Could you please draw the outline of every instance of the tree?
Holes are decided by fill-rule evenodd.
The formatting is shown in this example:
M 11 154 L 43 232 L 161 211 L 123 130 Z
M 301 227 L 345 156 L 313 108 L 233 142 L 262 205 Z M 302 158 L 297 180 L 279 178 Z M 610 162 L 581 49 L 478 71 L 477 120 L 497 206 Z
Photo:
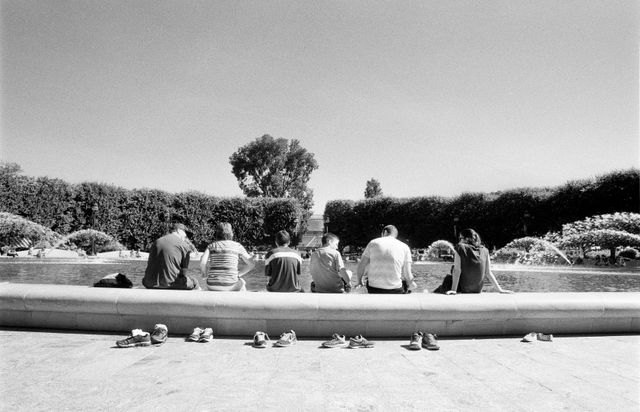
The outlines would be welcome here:
M 381 184 L 374 178 L 372 178 L 366 182 L 366 186 L 364 194 L 365 199 L 369 199 L 382 196 L 383 194 L 381 187 Z
M 313 191 L 306 186 L 312 172 L 318 168 L 318 164 L 314 158 L 314 154 L 309 152 L 301 146 L 299 140 L 280 138 L 275 139 L 267 134 L 243 146 L 230 156 L 232 171 L 246 196 L 252 197 L 294 198 L 299 200 L 301 205 L 305 210 L 309 210 L 313 205 Z

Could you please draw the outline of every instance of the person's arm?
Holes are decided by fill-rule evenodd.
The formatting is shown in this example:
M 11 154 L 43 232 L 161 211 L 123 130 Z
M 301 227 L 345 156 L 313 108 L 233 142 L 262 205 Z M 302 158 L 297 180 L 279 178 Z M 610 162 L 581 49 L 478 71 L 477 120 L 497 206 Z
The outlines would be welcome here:
M 201 257 L 199 266 L 203 278 L 207 276 L 208 268 L 207 269 L 208 264 L 209 254 L 210 253 L 208 248 L 207 247 Z
M 405 259 L 402 270 L 402 278 L 406 283 L 408 289 L 413 289 L 417 287 L 416 283 L 414 281 L 414 277 L 411 271 L 412 257 L 410 249 L 407 247 Z
M 350 285 L 351 281 L 351 272 L 347 270 L 346 269 L 342 258 L 340 254 L 338 252 L 338 258 L 336 262 L 337 268 L 336 268 L 340 277 L 348 284 Z
M 454 263 L 452 273 L 452 285 L 450 290 L 446 292 L 447 295 L 451 295 L 456 294 L 460 278 L 461 272 L 461 262 L 459 254 L 454 250 Z
M 362 286 L 362 277 L 363 277 L 370 262 L 369 253 L 368 255 L 369 250 L 368 246 L 363 253 L 360 261 L 358 264 L 356 277 L 357 275 L 357 285 L 355 286 Z
M 488 255 L 487 253 L 487 255 L 485 265 L 485 276 L 488 277 L 490 281 L 500 294 L 501 293 L 513 293 L 512 291 L 504 289 L 500 286 L 490 268 L 490 259 Z
M 248 273 L 255 268 L 255 263 L 253 258 L 249 254 L 244 247 L 240 245 L 239 257 L 243 263 L 243 268 L 238 273 L 238 278 Z

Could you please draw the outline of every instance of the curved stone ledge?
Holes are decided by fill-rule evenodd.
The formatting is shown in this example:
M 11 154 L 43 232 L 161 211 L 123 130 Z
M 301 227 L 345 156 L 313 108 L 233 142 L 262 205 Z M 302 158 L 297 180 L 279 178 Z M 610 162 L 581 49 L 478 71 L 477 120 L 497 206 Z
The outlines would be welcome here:
M 491 293 L 450 296 L 429 294 L 393 295 L 285 294 L 249 292 L 245 293 L 96 288 L 80 286 L 21 284 L 1 283 L 0 288 L 0 326 L 9 327 L 51 328 L 104 331 L 127 331 L 134 328 L 151 329 L 155 323 L 166 323 L 171 333 L 189 334 L 195 326 L 212 327 L 216 335 L 251 336 L 259 329 L 275 336 L 292 328 L 302 337 L 328 337 L 335 332 L 350 335 L 361 334 L 372 337 L 406 337 L 414 330 L 428 331 L 445 336 L 508 335 L 539 331 L 550 333 L 640 333 L 640 293 L 528 293 L 505 295 Z

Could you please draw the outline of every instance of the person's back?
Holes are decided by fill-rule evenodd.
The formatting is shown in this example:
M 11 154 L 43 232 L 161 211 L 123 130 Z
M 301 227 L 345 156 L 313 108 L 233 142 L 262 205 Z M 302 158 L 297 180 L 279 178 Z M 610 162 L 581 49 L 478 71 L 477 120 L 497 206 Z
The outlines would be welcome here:
M 302 259 L 298 253 L 289 247 L 290 238 L 287 232 L 283 230 L 276 235 L 276 248 L 267 253 L 265 260 L 265 275 L 269 277 L 267 287 L 267 291 L 272 292 L 301 292 L 299 279 L 301 268 Z
M 188 244 L 184 241 L 186 237 L 184 225 L 175 225 L 178 229 L 156 240 L 150 250 L 147 265 L 142 283 L 147 288 L 171 288 L 180 274 L 188 269 L 190 257 L 189 253 L 190 251 Z
M 404 293 L 403 280 L 408 288 L 415 287 L 411 270 L 411 251 L 407 245 L 397 239 L 398 232 L 395 226 L 389 225 L 382 230 L 382 236 L 369 242 L 363 253 L 358 269 L 358 285 L 362 285 L 362 279 L 367 278 L 367 289 L 369 293 Z
M 464 243 L 458 243 L 454 248 L 460 259 L 460 278 L 457 290 L 460 293 L 481 293 L 484 283 L 489 252 L 483 245 L 475 245 Z
M 313 286 L 312 291 L 319 293 L 343 293 L 349 290 L 345 290 L 345 286 L 350 290 L 351 272 L 345 269 L 343 260 L 338 250 L 339 238 L 335 235 L 331 233 L 326 233 L 322 238 L 322 242 L 323 246 L 312 253 L 310 260 L 310 271 L 313 281 Z

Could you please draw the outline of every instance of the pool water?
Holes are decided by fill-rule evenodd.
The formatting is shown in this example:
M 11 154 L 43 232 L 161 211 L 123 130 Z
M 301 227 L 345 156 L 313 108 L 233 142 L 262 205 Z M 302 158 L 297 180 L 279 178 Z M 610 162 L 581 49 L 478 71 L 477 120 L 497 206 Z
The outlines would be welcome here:
M 623 268 L 565 267 L 536 267 L 512 265 L 493 265 L 493 271 L 502 287 L 518 292 L 640 292 L 640 271 L 638 267 Z M 18 258 L 13 259 L 3 258 L 0 262 L 0 282 L 44 284 L 83 285 L 90 286 L 106 275 L 118 272 L 124 274 L 133 281 L 135 287 L 140 287 L 146 265 L 145 260 L 108 260 L 104 261 L 52 259 Z M 435 289 L 450 270 L 451 263 L 428 263 L 412 265 L 418 288 L 416 292 Z M 268 278 L 264 274 L 264 261 L 257 261 L 255 269 L 243 277 L 249 291 L 265 291 Z M 308 261 L 304 261 L 302 269 L 301 283 L 304 291 L 309 291 L 311 279 Z M 199 262 L 193 261 L 190 266 L 191 274 L 201 280 L 198 269 Z M 357 263 L 347 261 L 346 266 L 354 272 L 354 283 Z M 484 286 L 487 291 L 493 289 L 489 286 Z

